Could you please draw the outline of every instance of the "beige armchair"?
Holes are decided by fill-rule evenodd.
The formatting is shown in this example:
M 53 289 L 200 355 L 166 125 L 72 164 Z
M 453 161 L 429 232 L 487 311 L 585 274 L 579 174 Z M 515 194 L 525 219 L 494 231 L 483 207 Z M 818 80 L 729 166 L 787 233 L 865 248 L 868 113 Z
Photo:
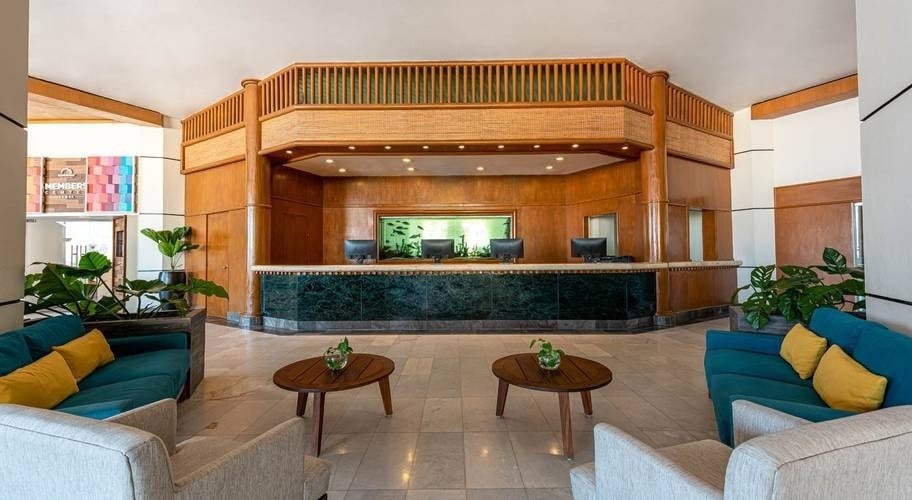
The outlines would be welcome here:
M 670 499 L 679 500 L 702 499 L 904 499 L 912 498 L 912 406 L 901 406 L 819 423 L 812 423 L 750 402 L 738 400 L 733 403 L 734 450 L 714 440 L 708 440 L 655 449 L 618 429 L 606 424 L 598 424 L 595 429 L 595 461 L 572 469 L 571 483 L 574 500 L 603 499 Z
M 12 405 L 0 405 L 0 499 L 128 499 L 159 500 L 182 499 L 277 499 L 314 500 L 325 497 L 332 468 L 328 462 L 305 455 L 305 431 L 303 419 L 293 418 L 245 444 L 217 438 L 198 437 L 176 444 L 176 401 L 169 398 L 102 421 L 94 420 L 57 412 Z

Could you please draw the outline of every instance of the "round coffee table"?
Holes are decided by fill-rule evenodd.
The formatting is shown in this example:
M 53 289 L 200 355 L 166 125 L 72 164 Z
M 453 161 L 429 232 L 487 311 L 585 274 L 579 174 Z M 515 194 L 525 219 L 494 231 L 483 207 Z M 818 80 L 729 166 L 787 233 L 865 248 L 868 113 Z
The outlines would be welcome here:
M 378 383 L 386 415 L 393 415 L 389 382 L 389 375 L 395 370 L 395 363 L 390 359 L 382 356 L 370 354 L 351 354 L 345 369 L 339 372 L 334 372 L 328 369 L 322 356 L 304 359 L 285 366 L 274 373 L 273 381 L 278 387 L 298 393 L 296 414 L 300 417 L 304 415 L 309 392 L 315 396 L 313 416 L 312 439 L 313 456 L 319 456 L 321 449 L 325 396 L 327 392 L 343 391 L 360 387 L 373 383 Z
M 509 385 L 535 390 L 558 393 L 564 455 L 570 460 L 574 456 L 570 413 L 569 392 L 580 392 L 585 415 L 592 416 L 592 403 L 590 391 L 604 386 L 612 382 L 612 373 L 609 368 L 595 361 L 575 356 L 567 355 L 563 356 L 559 368 L 553 371 L 548 371 L 539 367 L 536 354 L 527 353 L 507 356 L 494 361 L 492 365 L 492 372 L 499 380 L 496 415 L 502 418 Z

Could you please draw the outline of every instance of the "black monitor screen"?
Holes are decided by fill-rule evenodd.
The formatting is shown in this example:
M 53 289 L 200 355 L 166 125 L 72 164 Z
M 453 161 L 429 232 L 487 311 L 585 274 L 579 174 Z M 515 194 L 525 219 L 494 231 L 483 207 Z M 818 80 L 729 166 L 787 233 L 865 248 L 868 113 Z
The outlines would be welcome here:
M 355 260 L 362 264 L 365 259 L 375 258 L 377 251 L 377 241 L 372 239 L 347 240 L 344 243 L 344 253 L 346 258 L 350 260 Z
M 455 252 L 454 239 L 421 239 L 421 254 L 423 258 L 433 258 L 435 262 L 439 262 L 443 258 L 452 258 Z
M 490 239 L 490 247 L 491 255 L 495 258 L 500 258 L 506 262 L 513 259 L 524 257 L 524 250 L 523 239 L 512 238 L 510 239 Z
M 607 255 L 607 238 L 573 238 L 571 241 L 571 257 L 582 257 L 588 262 L 599 260 Z

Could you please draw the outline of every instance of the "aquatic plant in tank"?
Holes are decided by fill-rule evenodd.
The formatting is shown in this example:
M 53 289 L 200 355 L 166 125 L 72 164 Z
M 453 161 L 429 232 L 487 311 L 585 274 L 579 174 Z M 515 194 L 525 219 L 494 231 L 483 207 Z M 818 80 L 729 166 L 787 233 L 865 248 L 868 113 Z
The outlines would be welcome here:
M 416 259 L 421 257 L 421 239 L 453 239 L 456 258 L 491 258 L 490 238 L 510 238 L 512 231 L 512 215 L 468 215 L 466 216 L 408 216 L 380 217 L 379 222 L 380 259 Z

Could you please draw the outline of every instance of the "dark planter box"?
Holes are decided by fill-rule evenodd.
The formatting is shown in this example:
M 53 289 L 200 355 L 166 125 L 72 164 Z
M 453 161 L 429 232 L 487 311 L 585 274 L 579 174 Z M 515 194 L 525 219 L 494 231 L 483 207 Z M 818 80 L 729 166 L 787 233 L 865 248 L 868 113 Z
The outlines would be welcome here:
M 188 341 L 190 348 L 190 367 L 186 396 L 192 395 L 203 379 L 205 367 L 205 343 L 206 309 L 194 309 L 185 317 L 178 317 L 176 313 L 165 313 L 155 318 L 100 321 L 84 322 L 86 331 L 96 328 L 103 332 L 107 338 L 120 338 L 136 336 L 183 332 L 189 336 Z
M 769 334 L 774 335 L 785 335 L 798 321 L 793 321 L 789 322 L 782 316 L 774 316 L 770 317 L 770 321 L 761 329 L 754 329 L 746 320 L 741 306 L 732 306 L 729 308 L 730 326 L 730 331 L 740 331 Z

